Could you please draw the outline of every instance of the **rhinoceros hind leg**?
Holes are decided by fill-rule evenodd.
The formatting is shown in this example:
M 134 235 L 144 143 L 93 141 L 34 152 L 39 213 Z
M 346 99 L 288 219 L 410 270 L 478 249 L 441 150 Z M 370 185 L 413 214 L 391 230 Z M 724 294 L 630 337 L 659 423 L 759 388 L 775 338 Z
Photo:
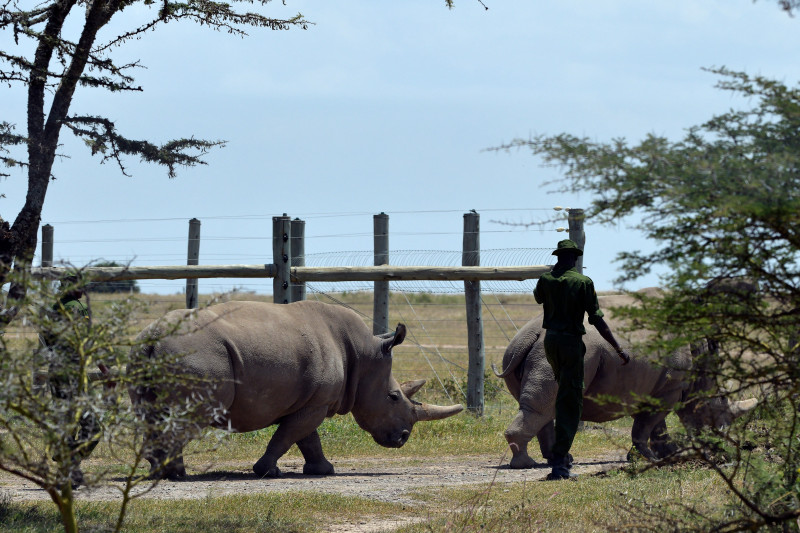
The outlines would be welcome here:
M 280 477 L 280 471 L 277 466 L 277 461 L 296 443 L 304 442 L 300 450 L 305 454 L 310 453 L 313 458 L 319 457 L 324 458 L 316 429 L 324 420 L 327 413 L 327 406 L 301 409 L 279 420 L 277 429 L 268 443 L 265 453 L 253 466 L 254 472 L 260 477 Z M 312 460 L 311 463 L 318 463 L 318 460 Z M 313 435 L 317 435 L 315 444 Z
M 334 467 L 324 456 L 318 432 L 316 430 L 308 436 L 297 442 L 297 445 L 306 461 L 302 472 L 307 475 L 330 475 L 334 474 Z
M 175 481 L 185 479 L 187 475 L 183 459 L 182 454 L 180 454 L 168 464 L 166 468 L 166 475 L 167 479 Z
M 187 476 L 182 455 L 182 449 L 169 453 L 162 450 L 155 450 L 148 455 L 147 459 L 150 464 L 150 472 L 149 477 L 152 479 L 161 479 L 178 480 L 183 479 Z M 168 461 L 168 457 L 172 457 L 172 459 Z
M 547 421 L 547 417 L 526 410 L 520 409 L 514 419 L 505 432 L 505 437 L 512 452 L 512 457 L 510 463 L 510 468 L 517 469 L 532 468 L 538 465 L 529 455 L 527 449 L 528 444 L 533 437 L 538 434 Z
M 322 463 L 305 463 L 303 469 L 303 473 L 306 475 L 316 475 L 320 476 L 327 475 L 331 475 L 335 474 L 334 468 L 332 464 L 326 460 Z
M 541 454 L 547 460 L 549 465 L 552 458 L 552 447 L 555 441 L 555 436 L 554 421 L 550 420 L 545 423 L 536 435 L 538 441 Z

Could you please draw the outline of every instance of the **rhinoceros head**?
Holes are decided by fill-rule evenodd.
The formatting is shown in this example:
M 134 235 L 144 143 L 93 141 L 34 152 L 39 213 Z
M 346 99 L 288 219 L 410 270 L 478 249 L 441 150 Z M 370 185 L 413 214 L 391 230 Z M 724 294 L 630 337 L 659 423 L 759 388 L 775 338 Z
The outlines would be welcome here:
M 460 404 L 449 406 L 440 406 L 420 403 L 410 399 L 424 384 L 426 380 L 420 380 L 398 383 L 391 374 L 392 348 L 403 342 L 407 331 L 403 324 L 398 324 L 396 331 L 375 338 L 375 354 L 368 358 L 369 370 L 360 380 L 357 395 L 352 411 L 354 418 L 361 428 L 370 433 L 375 441 L 382 446 L 399 448 L 405 444 L 415 423 L 419 421 L 442 419 L 459 413 L 463 408 Z
M 731 401 L 723 394 L 711 394 L 716 389 L 707 378 L 702 377 L 693 382 L 684 393 L 681 407 L 676 411 L 683 425 L 691 429 L 699 429 L 703 427 L 713 427 L 720 428 L 728 426 L 738 417 L 752 409 L 757 405 L 757 400 L 753 398 L 739 401 Z

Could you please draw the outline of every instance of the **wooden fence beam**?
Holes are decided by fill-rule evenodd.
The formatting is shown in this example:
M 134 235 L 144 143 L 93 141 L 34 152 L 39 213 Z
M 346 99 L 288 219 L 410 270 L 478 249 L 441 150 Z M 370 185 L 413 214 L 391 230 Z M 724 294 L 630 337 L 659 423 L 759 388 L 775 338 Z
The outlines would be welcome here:
M 423 281 L 473 281 L 480 280 L 499 281 L 504 280 L 511 281 L 515 280 L 520 281 L 539 278 L 543 273 L 550 271 L 553 267 L 545 265 L 512 267 L 445 267 L 423 266 L 396 266 L 387 265 L 368 267 L 314 267 L 292 268 L 292 279 L 307 281 Z
M 291 281 L 463 281 L 467 280 L 510 281 L 521 281 L 538 278 L 544 273 L 550 271 L 553 266 L 543 265 L 504 267 L 445 267 L 423 266 L 386 266 L 340 267 L 291 267 Z M 275 278 L 276 268 L 271 263 L 263 265 L 222 265 L 123 267 L 86 267 L 81 270 L 83 275 L 95 281 L 111 281 L 157 279 L 173 280 L 191 278 Z M 32 276 L 51 279 L 59 279 L 67 270 L 62 267 L 42 267 L 31 269 Z
M 113 281 L 159 279 L 174 280 L 184 279 L 225 277 L 226 278 L 270 278 L 275 277 L 275 266 L 270 264 L 263 265 L 207 265 L 185 266 L 113 267 L 87 267 L 80 270 L 83 276 L 94 281 Z M 32 268 L 31 272 L 34 277 L 53 279 L 59 279 L 67 270 L 62 267 L 51 267 L 47 268 Z

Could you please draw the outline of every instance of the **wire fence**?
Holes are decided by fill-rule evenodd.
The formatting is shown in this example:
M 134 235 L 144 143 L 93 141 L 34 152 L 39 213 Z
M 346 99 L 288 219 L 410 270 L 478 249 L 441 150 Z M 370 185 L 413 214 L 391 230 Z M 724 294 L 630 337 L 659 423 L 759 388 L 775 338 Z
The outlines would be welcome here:
M 108 261 L 131 266 L 176 265 L 186 264 L 187 223 L 192 216 L 125 219 L 87 220 L 43 220 L 55 228 L 53 261 L 79 265 Z M 483 220 L 481 230 L 481 264 L 488 266 L 547 264 L 537 255 L 536 247 L 551 246 L 560 236 L 555 232 L 567 225 L 565 211 L 533 207 L 516 209 L 478 209 Z M 466 210 L 403 211 L 386 211 L 391 218 L 390 264 L 446 266 L 460 265 L 463 232 L 462 216 Z M 306 221 L 305 248 L 307 266 L 372 265 L 373 241 L 373 212 L 292 213 L 291 214 Z M 272 214 L 217 215 L 200 213 L 192 215 L 202 221 L 200 264 L 255 264 L 272 262 Z M 223 293 L 236 290 L 267 294 L 272 292 L 272 280 L 248 280 L 221 278 L 201 281 L 200 290 L 205 293 Z M 173 280 L 143 280 L 138 283 L 143 293 L 174 295 L 185 291 L 185 282 Z M 409 282 L 415 285 L 391 285 L 393 291 L 457 291 L 421 282 Z M 526 292 L 529 287 L 506 282 L 498 285 L 487 285 L 485 291 Z M 373 290 L 371 287 L 352 285 L 330 286 L 324 290 Z
M 457 403 L 465 400 L 468 362 L 467 327 L 464 281 L 390 281 L 389 324 L 405 323 L 409 330 L 405 343 L 395 349 L 393 372 L 399 381 L 423 378 Z M 185 218 L 95 221 L 57 221 L 54 261 L 76 265 L 112 260 L 124 265 L 182 264 L 186 258 Z M 462 264 L 460 216 L 452 216 L 460 211 L 392 212 L 390 264 L 396 266 L 456 267 Z M 352 230 L 372 227 L 372 213 L 301 214 L 310 229 L 314 223 L 325 224 L 320 230 L 307 232 L 304 261 L 306 267 L 370 266 L 374 263 L 373 233 Z M 519 328 L 540 311 L 531 294 L 536 281 L 481 281 L 484 353 L 487 367 L 501 361 L 506 347 Z M 272 216 L 248 215 L 232 217 L 203 217 L 202 264 L 238 264 L 271 263 L 272 234 L 263 227 Z M 508 225 L 504 223 L 481 230 L 482 244 L 487 247 L 480 250 L 480 266 L 519 266 L 552 264 L 551 244 L 557 228 L 549 223 Z M 354 308 L 371 327 L 373 282 L 307 282 L 307 298 Z M 272 279 L 204 279 L 199 281 L 200 303 L 233 299 L 271 300 Z M 149 302 L 152 315 L 139 318 L 141 327 L 167 310 L 184 307 L 185 281 L 138 281 L 141 297 Z M 491 413 L 494 396 L 506 394 L 504 384 L 488 371 L 485 383 L 486 412 Z M 493 211 L 495 217 L 506 220 L 522 216 L 529 221 L 541 216 L 541 209 Z M 412 217 L 417 225 L 420 218 L 450 217 L 446 222 L 440 220 L 413 227 L 402 225 L 403 214 Z M 104 235 L 104 227 L 123 226 L 126 230 Z M 400 247 L 404 244 L 422 242 L 431 247 Z M 107 295 L 93 295 L 93 302 L 101 304 Z M 522 247 L 519 243 L 540 245 L 546 241 L 547 247 Z M 252 223 L 262 225 L 257 232 Z M 34 333 L 20 330 L 21 335 Z
M 539 265 L 552 263 L 551 248 L 508 248 L 502 249 L 480 250 L 480 266 L 514 266 Z M 449 250 L 400 250 L 391 252 L 390 263 L 395 266 L 409 266 L 422 265 L 438 267 L 456 267 L 462 265 L 462 252 Z M 373 264 L 373 251 L 343 251 L 337 252 L 305 255 L 305 265 L 309 267 L 360 266 L 369 266 Z M 390 291 L 399 292 L 464 293 L 464 283 L 457 281 L 390 281 Z M 524 293 L 533 291 L 534 280 L 522 281 L 482 281 L 482 290 L 492 293 Z M 349 282 L 320 283 L 315 285 L 316 290 L 324 292 L 373 291 L 372 282 Z
M 400 381 L 424 378 L 438 390 L 453 401 L 464 403 L 466 396 L 468 355 L 466 308 L 463 290 L 458 294 L 448 286 L 446 290 L 425 292 L 395 291 L 390 293 L 390 324 L 404 323 L 408 329 L 406 341 L 394 350 L 393 374 Z M 491 373 L 490 366 L 493 362 L 500 368 L 504 351 L 512 338 L 523 325 L 542 311 L 530 293 L 496 293 L 482 292 L 482 302 L 484 353 L 487 371 L 484 384 L 485 405 L 484 412 L 489 414 L 503 407 L 498 396 L 508 394 L 502 381 Z M 372 318 L 372 292 L 337 293 L 320 291 L 311 283 L 308 288 L 307 298 L 345 306 L 355 310 L 370 325 Z

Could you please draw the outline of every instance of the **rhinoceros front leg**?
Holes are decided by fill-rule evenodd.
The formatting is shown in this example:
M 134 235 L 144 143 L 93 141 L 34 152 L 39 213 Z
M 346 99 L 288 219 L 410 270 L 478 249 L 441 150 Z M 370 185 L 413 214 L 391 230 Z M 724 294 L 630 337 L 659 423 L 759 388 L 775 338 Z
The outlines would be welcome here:
M 278 428 L 272 437 L 263 456 L 253 466 L 254 472 L 260 477 L 278 477 L 282 474 L 277 466 L 278 459 L 284 455 L 295 442 L 300 446 L 300 442 L 310 437 L 312 433 L 316 433 L 316 429 L 324 420 L 327 410 L 327 406 L 314 409 L 302 409 L 280 420 Z M 305 442 L 303 446 L 308 450 L 314 449 L 313 440 L 309 442 Z M 317 443 L 319 455 L 322 455 L 321 446 L 317 435 Z
M 651 435 L 656 427 L 663 423 L 667 415 L 667 412 L 657 412 L 653 413 L 639 413 L 633 416 L 633 424 L 631 434 L 633 447 L 644 457 L 648 460 L 655 461 L 657 458 L 656 454 L 650 449 L 649 442 Z M 630 451 L 628 454 L 628 460 L 632 460 Z M 666 430 L 665 424 L 663 429 Z
M 315 429 L 311 434 L 297 442 L 298 447 L 303 455 L 306 462 L 303 468 L 303 473 L 307 475 L 330 475 L 334 474 L 334 467 L 324 456 L 320 439 L 318 432 Z
M 551 418 L 536 412 L 520 409 L 514 419 L 505 432 L 505 437 L 512 451 L 512 458 L 510 462 L 510 467 L 516 469 L 531 468 L 535 467 L 537 463 L 529 456 L 527 449 L 528 444 L 533 437 L 538 434 L 547 423 L 551 422 Z
M 677 452 L 678 447 L 671 439 L 667 431 L 667 427 L 664 419 L 660 423 L 655 426 L 651 433 L 650 440 L 650 448 L 658 458 L 665 458 Z

